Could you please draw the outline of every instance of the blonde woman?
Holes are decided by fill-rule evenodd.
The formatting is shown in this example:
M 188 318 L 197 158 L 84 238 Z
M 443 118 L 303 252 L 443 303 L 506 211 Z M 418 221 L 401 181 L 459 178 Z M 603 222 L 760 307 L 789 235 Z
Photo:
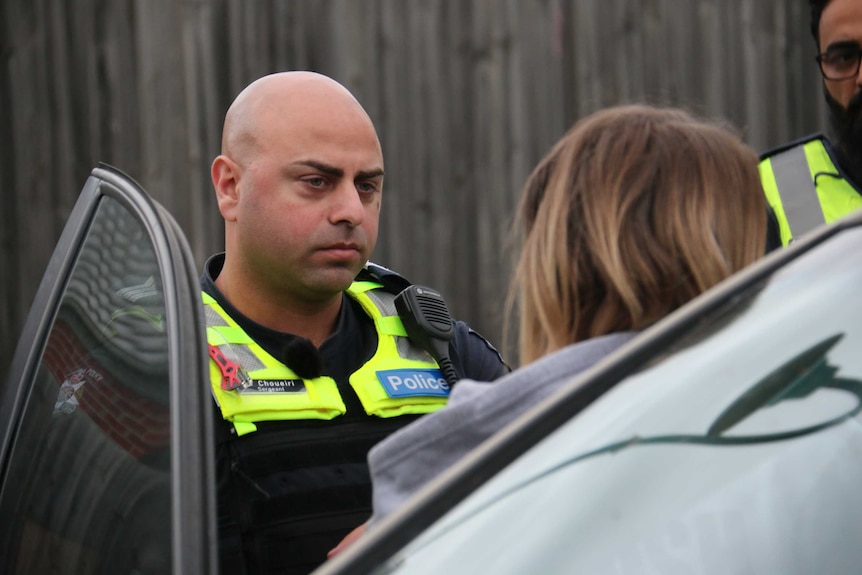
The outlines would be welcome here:
M 758 175 L 756 154 L 724 127 L 696 119 L 684 111 L 631 105 L 600 111 L 577 123 L 540 162 L 527 181 L 517 213 L 521 247 L 510 292 L 510 308 L 519 310 L 519 352 L 522 367 L 492 384 L 463 380 L 453 389 L 447 407 L 405 427 L 373 448 L 369 455 L 373 484 L 374 522 L 389 513 L 448 466 L 577 374 L 628 341 L 636 334 L 764 254 L 768 212 Z
M 509 296 L 520 301 L 520 358 L 522 366 L 575 343 L 610 334 L 643 329 L 764 254 L 767 219 L 755 153 L 724 127 L 699 120 L 680 110 L 627 105 L 598 112 L 575 125 L 538 165 L 526 183 L 517 215 L 524 239 Z

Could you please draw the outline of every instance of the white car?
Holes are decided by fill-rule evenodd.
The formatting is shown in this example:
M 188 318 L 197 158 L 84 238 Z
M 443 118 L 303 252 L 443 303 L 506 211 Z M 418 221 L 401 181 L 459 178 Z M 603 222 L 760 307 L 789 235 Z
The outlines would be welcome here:
M 862 572 L 862 236 L 862 212 L 770 256 L 702 296 L 635 339 L 484 444 L 343 553 L 315 571 L 315 575 L 401 574 L 587 574 L 592 575 L 845 574 Z

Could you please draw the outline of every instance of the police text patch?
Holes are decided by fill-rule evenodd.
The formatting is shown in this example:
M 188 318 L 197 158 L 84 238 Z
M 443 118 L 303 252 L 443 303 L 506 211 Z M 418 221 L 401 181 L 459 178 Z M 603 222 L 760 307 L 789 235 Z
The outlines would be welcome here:
M 403 369 L 397 370 L 376 371 L 377 377 L 391 398 L 418 396 L 441 396 L 445 397 L 449 395 L 450 388 L 440 369 Z

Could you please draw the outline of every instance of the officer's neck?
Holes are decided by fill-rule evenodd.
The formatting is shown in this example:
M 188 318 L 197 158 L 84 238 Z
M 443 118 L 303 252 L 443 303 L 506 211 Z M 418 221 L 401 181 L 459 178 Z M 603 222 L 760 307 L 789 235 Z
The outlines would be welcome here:
M 282 333 L 288 333 L 300 336 L 309 340 L 318 348 L 334 330 L 337 324 L 343 300 L 342 291 L 321 299 L 298 297 L 292 294 L 272 294 L 245 282 L 232 282 L 230 275 L 222 273 L 215 281 L 216 285 L 226 299 L 241 313 L 249 319 L 266 328 Z

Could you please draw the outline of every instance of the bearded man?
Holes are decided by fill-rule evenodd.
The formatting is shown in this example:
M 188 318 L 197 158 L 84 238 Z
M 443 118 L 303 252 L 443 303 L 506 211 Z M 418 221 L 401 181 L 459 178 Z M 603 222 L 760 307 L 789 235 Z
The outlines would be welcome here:
M 816 58 L 822 74 L 825 98 L 829 107 L 833 141 L 819 133 L 768 152 L 761 157 L 760 172 L 766 196 L 775 217 L 768 244 L 770 248 L 787 244 L 820 225 L 831 222 L 862 207 L 862 88 L 862 76 L 860 72 L 860 57 L 862 53 L 862 3 L 858 0 L 810 0 L 811 28 L 818 50 Z

